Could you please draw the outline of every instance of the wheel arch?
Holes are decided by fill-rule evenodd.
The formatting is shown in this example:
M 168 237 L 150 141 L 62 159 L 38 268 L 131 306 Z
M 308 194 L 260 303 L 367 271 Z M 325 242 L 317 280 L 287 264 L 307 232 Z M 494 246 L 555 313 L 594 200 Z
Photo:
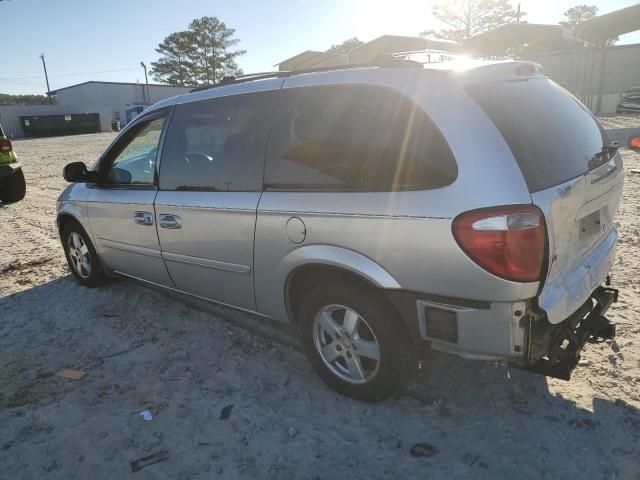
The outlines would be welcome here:
M 62 235 L 65 227 L 71 223 L 77 223 L 89 238 L 93 245 L 93 247 L 96 251 L 97 257 L 103 270 L 108 277 L 116 277 L 105 263 L 97 249 L 95 241 L 87 225 L 85 224 L 78 218 L 80 216 L 66 210 L 61 210 L 56 217 L 56 222 L 60 239 L 63 244 L 64 242 Z
M 61 236 L 64 229 L 70 222 L 75 222 L 82 226 L 82 224 L 75 216 L 68 212 L 64 211 L 58 214 L 56 220 L 59 236 Z
M 292 323 L 296 323 L 298 310 L 304 293 L 316 283 L 341 280 L 358 282 L 371 289 L 382 291 L 389 289 L 399 290 L 401 287 L 397 280 L 387 271 L 373 260 L 356 252 L 338 247 L 318 245 L 313 245 L 297 249 L 289 253 L 283 260 L 280 266 L 286 266 L 286 272 L 284 284 L 284 302 L 288 319 Z

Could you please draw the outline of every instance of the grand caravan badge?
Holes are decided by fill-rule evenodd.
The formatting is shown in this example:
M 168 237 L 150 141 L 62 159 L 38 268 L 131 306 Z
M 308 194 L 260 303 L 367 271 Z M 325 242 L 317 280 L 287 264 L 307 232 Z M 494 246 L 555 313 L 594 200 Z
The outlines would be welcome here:
M 571 193 L 572 185 L 570 184 L 566 185 L 565 185 L 557 189 L 557 194 L 558 192 L 559 196 L 563 198 L 567 196 Z
M 602 181 L 616 172 L 618 168 L 617 165 L 612 165 L 614 166 L 609 167 L 605 173 L 596 178 L 592 179 L 590 183 L 593 184 L 597 183 L 601 181 Z

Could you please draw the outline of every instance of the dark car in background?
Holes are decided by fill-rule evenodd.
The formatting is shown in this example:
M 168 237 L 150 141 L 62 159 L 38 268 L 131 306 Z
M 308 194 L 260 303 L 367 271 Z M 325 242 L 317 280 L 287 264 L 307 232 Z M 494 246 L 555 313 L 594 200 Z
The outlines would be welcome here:
M 619 114 L 636 113 L 640 113 L 640 86 L 636 86 L 631 88 L 626 91 L 620 96 L 620 100 L 616 107 L 616 113 Z
M 5 135 L 1 125 L 0 126 L 0 202 L 7 204 L 19 201 L 24 198 L 26 189 L 24 176 L 20 165 L 18 162 L 10 140 Z

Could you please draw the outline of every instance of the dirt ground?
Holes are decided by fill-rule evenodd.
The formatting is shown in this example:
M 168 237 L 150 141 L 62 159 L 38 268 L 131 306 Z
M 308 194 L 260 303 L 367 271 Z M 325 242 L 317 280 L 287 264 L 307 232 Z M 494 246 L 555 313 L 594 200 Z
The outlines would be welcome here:
M 374 406 L 352 401 L 331 392 L 315 377 L 302 354 L 294 348 L 239 327 L 262 322 L 224 309 L 205 310 L 124 279 L 92 291 L 76 284 L 68 272 L 54 226 L 55 200 L 64 185 L 60 172 L 65 163 L 80 160 L 91 163 L 113 137 L 112 133 L 14 142 L 26 173 L 29 193 L 22 203 L 0 208 L 0 479 L 244 478 L 305 479 L 362 478 L 608 479 L 640 479 L 640 221 L 640 175 L 630 170 L 640 168 L 640 155 L 624 149 L 626 183 L 618 220 L 620 243 L 613 278 L 622 295 L 610 313 L 619 326 L 616 342 L 588 347 L 571 382 L 553 380 L 491 363 L 466 361 L 436 352 L 428 358 L 429 371 L 391 399 Z M 169 458 L 132 474 L 130 462 L 165 450 Z M 65 380 L 54 375 L 63 367 L 87 372 L 82 380 Z M 425 443 L 418 458 L 410 452 L 416 443 Z M 143 421 L 141 411 L 150 410 L 152 421 Z

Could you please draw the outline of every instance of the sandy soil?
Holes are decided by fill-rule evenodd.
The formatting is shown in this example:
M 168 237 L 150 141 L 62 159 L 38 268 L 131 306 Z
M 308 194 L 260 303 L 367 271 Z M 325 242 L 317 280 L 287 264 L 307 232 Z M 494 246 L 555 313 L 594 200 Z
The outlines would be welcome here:
M 117 281 L 95 291 L 78 286 L 69 275 L 57 237 L 54 220 L 55 200 L 64 184 L 60 174 L 63 165 L 76 159 L 91 162 L 112 139 L 111 133 L 52 139 L 16 141 L 14 145 L 27 174 L 28 194 L 24 202 L 0 209 L 0 478 L 22 479 L 281 478 L 311 479 L 350 478 L 533 478 L 640 479 L 640 262 L 640 175 L 629 171 L 640 168 L 640 155 L 624 150 L 627 174 L 623 203 L 619 212 L 620 244 L 613 275 L 622 297 L 611 311 L 619 329 L 616 342 L 589 347 L 571 382 L 558 381 L 489 363 L 465 361 L 435 352 L 429 359 L 430 370 L 393 398 L 373 406 L 342 398 L 324 387 L 296 349 L 245 329 L 237 325 L 261 325 L 259 320 L 218 308 L 204 310 L 128 281 Z M 165 450 L 170 458 L 132 474 L 130 461 Z M 81 369 L 88 374 L 78 382 L 53 376 L 63 368 Z M 412 457 L 411 447 L 424 442 L 426 456 Z M 143 422 L 138 413 L 150 409 L 154 419 Z

